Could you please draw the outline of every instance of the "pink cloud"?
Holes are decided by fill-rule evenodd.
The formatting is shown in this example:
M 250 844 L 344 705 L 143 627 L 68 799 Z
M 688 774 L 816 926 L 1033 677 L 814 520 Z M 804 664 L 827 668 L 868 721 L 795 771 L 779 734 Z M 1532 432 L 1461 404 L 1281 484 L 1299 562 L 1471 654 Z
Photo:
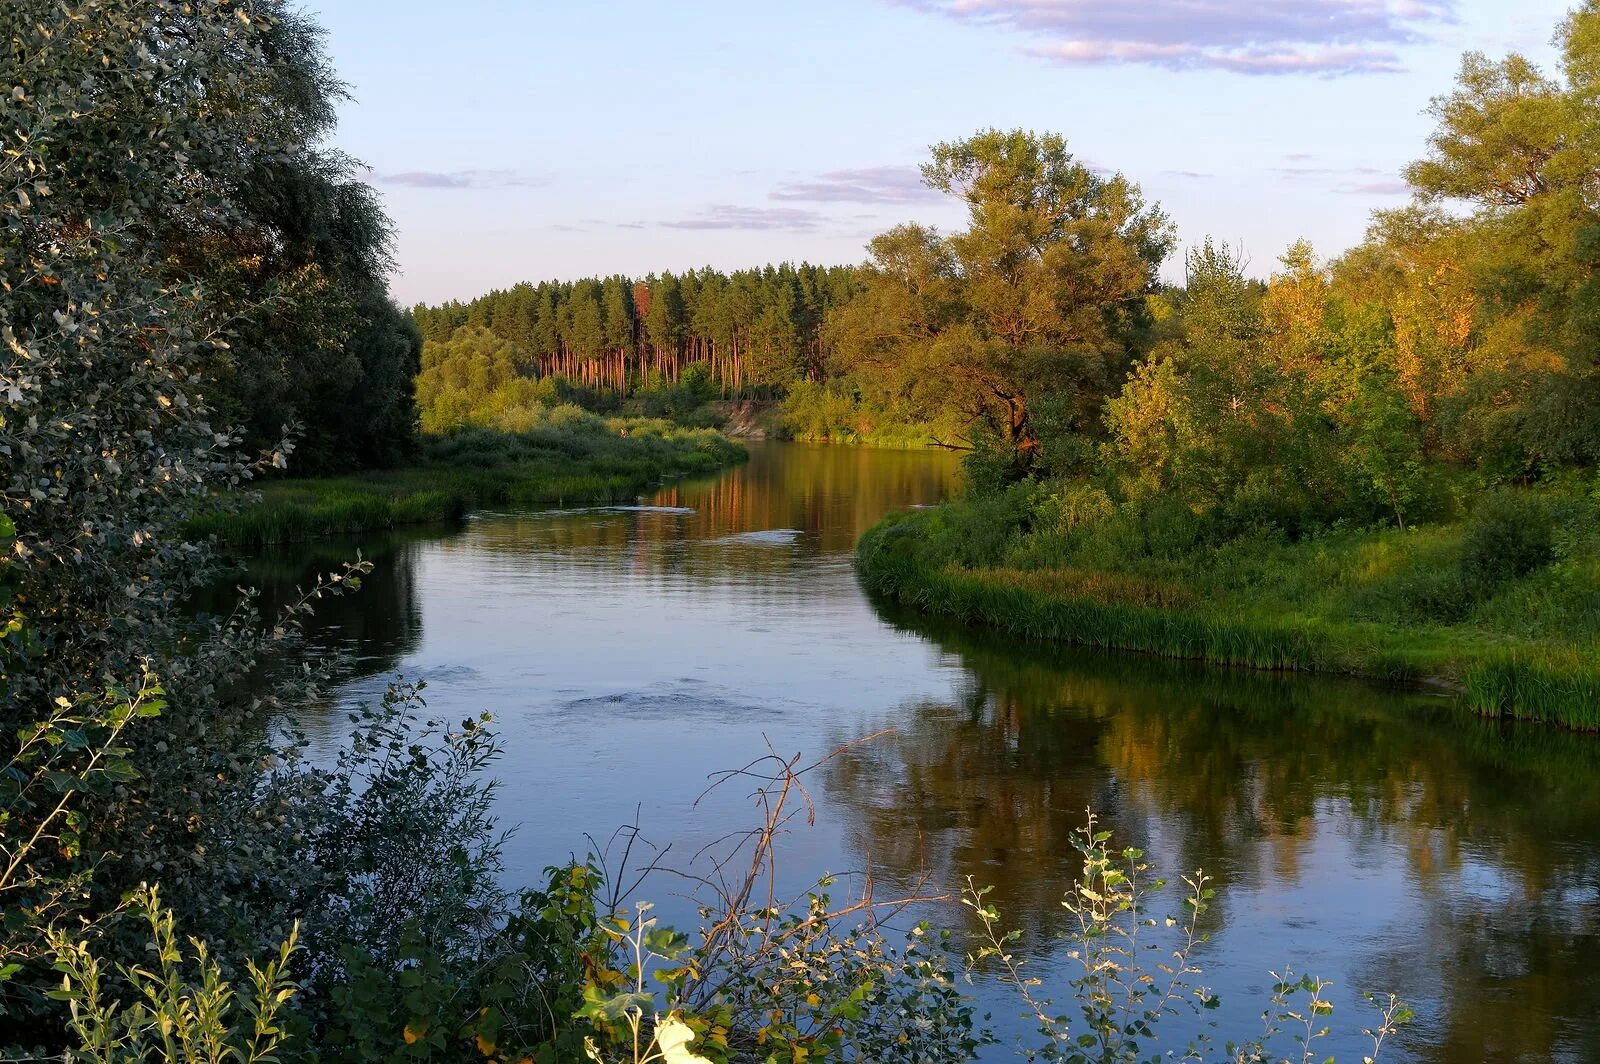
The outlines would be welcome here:
M 1403 66 L 1397 48 L 1425 41 L 1431 28 L 1454 21 L 1455 0 L 889 0 L 903 6 L 977 25 L 999 27 L 1043 39 L 1027 52 L 1063 64 L 1142 64 L 1174 69 L 1213 69 L 1255 75 L 1310 73 L 1325 76 L 1399 71 Z
M 781 201 L 875 203 L 904 203 L 939 199 L 942 195 L 926 187 L 919 170 L 912 166 L 880 166 L 826 172 L 808 180 L 785 183 L 770 193 L 770 199 Z
M 826 219 L 816 211 L 793 208 L 762 208 L 726 205 L 712 205 L 695 217 L 659 223 L 664 227 L 692 230 L 782 230 L 805 231 L 815 230 Z

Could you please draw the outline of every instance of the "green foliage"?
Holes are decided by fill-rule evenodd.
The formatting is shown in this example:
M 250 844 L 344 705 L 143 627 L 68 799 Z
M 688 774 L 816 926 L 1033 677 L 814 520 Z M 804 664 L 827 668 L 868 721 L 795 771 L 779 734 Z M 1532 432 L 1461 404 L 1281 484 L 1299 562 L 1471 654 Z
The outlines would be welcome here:
M 867 533 L 858 549 L 858 564 L 868 589 L 924 610 L 1033 639 L 1077 643 L 1258 668 L 1353 673 L 1404 681 L 1428 680 L 1462 690 L 1469 704 L 1485 712 L 1595 726 L 1587 658 L 1600 643 L 1600 614 L 1592 607 L 1600 588 L 1600 568 L 1593 563 L 1597 518 L 1593 500 L 1578 492 L 1553 496 L 1514 491 L 1468 522 L 1422 529 L 1340 528 L 1292 541 L 1274 530 L 1205 518 L 1173 499 L 1139 499 L 1118 503 L 1095 485 L 1072 484 L 972 499 L 889 519 Z
M 687 382 L 692 391 L 719 397 L 774 396 L 797 380 L 819 377 L 826 363 L 820 324 L 829 310 L 847 300 L 855 288 L 853 270 L 788 264 L 725 274 L 708 268 L 631 280 L 620 276 L 520 285 L 469 302 L 415 307 L 411 313 L 429 344 L 449 344 L 462 328 L 485 331 L 515 347 L 523 376 L 559 379 L 596 394 L 595 405 L 639 392 L 677 388 L 691 370 L 702 377 Z M 644 411 L 649 416 L 661 416 L 666 411 Z
M 1071 446 L 1064 457 L 1045 450 L 1070 440 L 1062 425 L 1093 433 L 1097 407 L 1114 388 L 1145 323 L 1145 300 L 1172 239 L 1166 219 L 1121 175 L 1102 178 L 1074 159 L 1059 136 L 984 130 L 965 140 L 936 145 L 923 173 L 930 188 L 961 198 L 968 210 L 969 227 L 949 238 L 919 226 L 900 226 L 872 240 L 863 293 L 829 322 L 838 358 L 868 394 L 882 395 L 906 420 L 961 424 L 976 452 L 973 483 L 1008 483 L 1034 473 L 1045 460 L 1064 469 L 1079 456 Z M 1041 400 L 1054 400 L 1047 418 L 1039 418 Z
M 63 5 L 25 1 L 2 9 L 6 95 L 0 107 L 0 271 L 8 290 L 0 306 L 0 510 L 5 514 L 0 680 L 0 1024 L 7 1044 L 52 1057 L 72 1048 L 100 1059 L 269 1059 L 283 1030 L 325 1027 L 336 995 L 359 974 L 393 977 L 425 954 L 405 951 L 421 935 L 448 983 L 484 969 L 515 924 L 496 880 L 498 839 L 481 773 L 494 751 L 479 721 L 452 728 L 415 719 L 416 689 L 398 687 L 355 729 L 355 745 L 332 765 L 308 765 L 282 725 L 335 674 L 331 663 L 285 659 L 314 600 L 358 588 L 365 564 L 346 566 L 264 623 L 249 597 L 227 616 L 197 616 L 186 606 L 215 573 L 207 549 L 187 536 L 187 523 L 286 453 L 247 463 L 227 395 L 267 360 L 282 367 L 313 351 L 340 387 L 308 378 L 343 426 L 382 416 L 397 448 L 408 436 L 410 325 L 391 317 L 382 335 L 351 333 L 350 304 L 379 321 L 387 302 L 358 279 L 381 277 L 381 223 L 360 187 L 339 187 L 336 170 L 297 176 L 292 166 L 318 164 L 311 140 L 331 111 L 314 31 L 275 2 Z M 729 444 L 642 426 L 637 444 L 608 427 L 573 431 L 562 421 L 504 445 L 512 462 L 571 446 L 603 480 L 639 475 L 627 453 L 703 469 L 730 456 Z M 281 951 L 299 926 L 298 993 L 289 1007 Z M 149 911 L 148 929 L 123 918 L 129 892 Z M 276 964 L 253 970 L 233 959 L 278 951 Z M 281 414 L 269 382 L 259 382 L 263 413 Z M 180 926 L 194 944 L 188 964 L 176 946 Z M 252 992 L 234 991 L 240 970 L 254 973 Z M 508 992 L 530 988 L 502 973 Z
M 646 418 L 664 418 L 681 423 L 693 417 L 717 396 L 717 389 L 712 379 L 710 367 L 703 363 L 694 363 L 684 368 L 676 381 L 669 381 L 661 377 L 645 380 L 637 396 L 640 411 Z
M 483 1059 L 561 1061 L 581 1059 L 587 1027 L 580 1019 L 585 1007 L 584 986 L 607 961 L 607 949 L 595 908 L 601 877 L 591 865 L 551 869 L 546 890 L 524 892 L 482 943 L 468 965 L 455 960 L 413 922 L 401 932 L 392 960 L 383 963 L 351 946 L 343 954 L 348 976 L 332 991 L 329 1014 L 318 1043 L 322 1060 L 357 1062 L 476 1056 Z
M 1190 253 L 1183 287 L 1146 291 L 1142 314 L 1123 317 L 1127 377 L 1098 392 L 1064 369 L 1037 395 L 1009 361 L 984 362 L 988 385 L 1000 380 L 1010 424 L 992 417 L 971 433 L 967 501 L 937 512 L 890 520 L 862 541 L 860 563 L 870 586 L 916 605 L 1028 635 L 1268 668 L 1304 668 L 1436 681 L 1459 689 L 1482 712 L 1594 725 L 1587 658 L 1600 640 L 1594 501 L 1578 486 L 1600 459 L 1600 379 L 1591 342 L 1600 316 L 1596 100 L 1600 98 L 1600 3 L 1580 5 L 1561 27 L 1561 77 L 1547 76 L 1522 57 L 1467 56 L 1455 91 L 1436 100 L 1429 156 L 1407 170 L 1420 202 L 1376 217 L 1366 243 L 1327 265 L 1300 241 L 1266 284 L 1249 279 L 1242 253 L 1208 240 Z M 1043 188 L 1070 171 L 1051 140 L 993 133 L 936 149 L 929 180 L 966 197 L 975 226 L 951 240 L 907 226 L 879 237 L 862 294 L 831 323 L 864 395 L 872 376 L 960 395 L 958 360 L 1003 321 L 1010 281 L 969 296 L 989 257 L 1028 244 L 1030 202 L 1017 188 Z M 1055 478 L 1035 496 L 1033 515 L 996 503 L 1018 477 Z M 1058 359 L 1073 349 L 1059 338 L 1043 342 Z M 1079 246 L 1068 273 L 1095 258 Z M 1025 430 L 1016 396 L 1028 394 Z
M 130 916 L 143 917 L 155 963 L 121 964 L 112 971 L 95 954 L 89 942 L 52 929 L 48 938 L 62 982 L 51 996 L 68 1007 L 67 1027 L 76 1044 L 71 1058 L 94 1064 L 138 1064 L 150 1060 L 169 1064 L 275 1064 L 286 1037 L 285 1012 L 297 989 L 290 976 L 290 961 L 297 949 L 294 929 L 266 964 L 246 963 L 247 994 L 229 984 L 219 963 L 210 955 L 204 942 L 191 940 L 192 957 L 186 958 L 178 943 L 174 914 L 162 906 L 157 888 L 141 886 L 127 903 Z
M 832 442 L 883 447 L 921 447 L 951 433 L 935 425 L 904 420 L 904 415 L 870 400 L 847 380 L 801 380 L 790 385 L 779 412 L 783 431 L 790 438 L 813 442 Z
M 7 767 L 0 830 L 6 863 L 0 1009 L 11 1031 L 26 1036 L 51 1028 L 55 1014 L 41 1000 L 47 932 L 69 919 L 94 924 L 142 877 L 132 861 L 114 861 L 130 838 L 150 843 L 138 856 L 159 862 L 186 821 L 190 801 L 201 805 L 229 768 L 192 749 L 157 759 L 151 719 L 199 735 L 215 713 L 231 727 L 253 727 L 275 708 L 270 692 L 248 700 L 219 690 L 219 678 L 245 675 L 266 638 L 196 624 L 173 608 L 206 579 L 206 555 L 181 539 L 180 525 L 217 487 L 240 484 L 249 473 L 231 433 L 206 402 L 208 375 L 223 355 L 228 317 L 210 304 L 204 279 L 173 279 L 174 230 L 213 234 L 231 224 L 237 205 L 227 194 L 251 164 L 288 146 L 261 107 L 280 68 L 266 59 L 285 27 L 266 3 L 248 22 L 229 4 L 204 3 L 169 9 L 137 3 L 98 3 L 90 17 L 68 5 L 23 2 L 3 9 L 5 81 L 13 87 L 0 108 L 0 269 L 8 291 L 1 304 L 0 502 L 11 534 L 7 579 L 16 626 L 5 644 L 0 719 Z
M 477 428 L 424 438 L 421 461 L 413 467 L 353 477 L 272 481 L 254 496 L 224 499 L 216 510 L 198 516 L 187 525 L 190 535 L 213 536 L 232 547 L 247 548 L 414 524 L 456 521 L 472 508 L 491 506 L 600 503 L 631 500 L 664 478 L 710 474 L 746 458 L 743 448 L 709 429 L 682 429 L 664 421 L 599 419 L 573 406 L 527 408 L 520 417 L 504 417 L 505 431 Z
M 977 1027 L 974 1009 L 962 992 L 952 953 L 953 935 L 918 922 L 898 946 L 871 917 L 853 926 L 840 916 L 854 906 L 835 906 L 827 891 L 834 881 L 825 880 L 800 902 L 782 910 L 756 909 L 708 926 L 684 953 L 705 970 L 680 998 L 689 1015 L 706 1026 L 711 1042 L 725 1044 L 731 1058 L 747 1055 L 783 1059 L 823 1058 L 847 1062 L 899 1064 L 967 1061 L 989 1037 Z
M 1358 491 L 1367 491 L 1391 511 L 1399 528 L 1405 528 L 1407 514 L 1415 515 L 1429 500 L 1431 471 L 1424 453 L 1422 435 L 1415 415 L 1391 381 L 1368 378 L 1362 381 L 1341 414 L 1347 424 L 1345 460 L 1358 481 Z

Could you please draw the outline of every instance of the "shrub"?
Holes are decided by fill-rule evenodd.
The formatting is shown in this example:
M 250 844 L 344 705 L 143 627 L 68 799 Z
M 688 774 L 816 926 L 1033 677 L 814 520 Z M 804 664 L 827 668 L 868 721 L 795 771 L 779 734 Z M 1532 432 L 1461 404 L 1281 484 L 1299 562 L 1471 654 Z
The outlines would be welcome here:
M 1142 504 L 1141 511 L 1146 553 L 1156 558 L 1172 558 L 1190 551 L 1201 543 L 1206 529 L 1204 518 L 1176 496 L 1162 495 L 1147 500 Z
M 141 887 L 130 900 L 130 912 L 143 918 L 156 965 L 121 965 L 109 970 L 86 942 L 52 928 L 48 937 L 62 985 L 51 995 L 68 1006 L 67 1027 L 77 1046 L 68 1058 L 86 1064 L 138 1064 L 150 1060 L 169 1064 L 270 1064 L 287 1033 L 283 1016 L 297 988 L 289 976 L 289 962 L 296 949 L 296 933 L 292 930 L 272 959 L 261 965 L 247 961 L 248 992 L 242 993 L 229 983 L 202 941 L 192 942 L 192 958 L 183 957 L 172 912 L 162 906 L 157 888 Z M 192 967 L 197 977 L 192 980 L 185 968 Z
M 1269 468 L 1252 470 L 1222 507 L 1222 516 L 1229 530 L 1236 534 L 1257 536 L 1267 533 L 1294 538 L 1323 523 L 1320 504 L 1289 471 Z
M 1553 561 L 1555 554 L 1555 519 L 1548 499 L 1530 492 L 1501 489 L 1485 495 L 1469 519 L 1464 537 L 1461 564 L 1462 573 L 1471 584 L 1484 591 L 1489 591 L 1510 580 L 1525 576 Z
M 1038 525 L 1043 529 L 1070 532 L 1107 520 L 1116 513 L 1116 505 L 1106 491 L 1096 485 L 1081 483 L 1070 483 L 1041 500 L 1038 507 Z

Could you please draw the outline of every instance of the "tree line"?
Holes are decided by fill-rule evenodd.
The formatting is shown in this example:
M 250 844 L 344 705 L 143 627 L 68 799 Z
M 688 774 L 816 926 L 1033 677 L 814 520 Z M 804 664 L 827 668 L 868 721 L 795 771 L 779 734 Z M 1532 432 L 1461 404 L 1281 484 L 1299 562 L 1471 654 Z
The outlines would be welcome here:
M 470 301 L 412 308 L 412 315 L 427 342 L 446 343 L 461 327 L 485 329 L 516 346 L 513 364 L 520 373 L 533 376 L 558 376 L 581 386 L 626 392 L 653 382 L 677 382 L 688 364 L 703 364 L 721 395 L 773 394 L 793 380 L 823 375 L 826 363 L 821 326 L 830 311 L 850 298 L 857 284 L 850 268 L 787 264 L 725 273 L 710 268 L 654 275 L 636 281 L 620 275 L 567 282 L 523 283 Z
M 1162 284 L 1159 271 L 1176 249 L 1175 228 L 1130 178 L 1087 168 L 1057 135 L 993 130 L 934 147 L 923 178 L 965 206 L 969 224 L 954 234 L 906 223 L 873 239 L 858 269 L 789 268 L 521 286 L 466 303 L 412 311 L 434 351 L 423 374 L 426 406 L 440 378 L 463 398 L 521 376 L 562 378 L 621 392 L 705 362 L 720 394 L 785 395 L 790 416 L 814 435 L 849 435 L 873 424 L 916 424 L 969 455 L 979 482 L 1087 474 L 1116 479 L 1123 492 L 1175 492 L 1197 508 L 1230 507 L 1282 522 L 1382 514 L 1399 523 L 1439 507 L 1444 469 L 1467 470 L 1480 479 L 1535 479 L 1600 460 L 1600 177 L 1600 15 L 1587 3 L 1562 26 L 1560 73 L 1545 74 L 1523 57 L 1466 56 L 1456 88 L 1433 102 L 1434 131 L 1423 157 L 1405 170 L 1414 201 L 1374 215 L 1364 242 L 1330 261 L 1297 241 L 1266 280 L 1254 278 L 1244 250 L 1207 240 L 1185 255 L 1184 284 Z M 480 328 L 509 345 L 495 363 L 455 357 L 444 346 L 462 325 Z

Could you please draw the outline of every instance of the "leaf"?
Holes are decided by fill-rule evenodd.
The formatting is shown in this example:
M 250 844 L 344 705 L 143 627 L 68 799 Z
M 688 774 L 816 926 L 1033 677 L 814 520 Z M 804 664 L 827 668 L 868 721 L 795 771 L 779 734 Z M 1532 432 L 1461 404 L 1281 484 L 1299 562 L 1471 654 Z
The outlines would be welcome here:
M 662 1060 L 667 1064 L 713 1064 L 708 1058 L 692 1052 L 688 1047 L 696 1038 L 695 1031 L 675 1015 L 661 1021 L 656 1030 L 656 1041 Z

